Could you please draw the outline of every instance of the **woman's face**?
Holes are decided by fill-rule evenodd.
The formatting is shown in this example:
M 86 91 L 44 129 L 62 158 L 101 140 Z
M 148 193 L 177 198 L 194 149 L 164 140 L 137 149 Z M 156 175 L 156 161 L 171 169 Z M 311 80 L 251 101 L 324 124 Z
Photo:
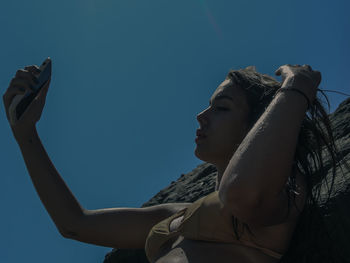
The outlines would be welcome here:
M 205 137 L 204 138 L 196 139 L 196 144 L 195 155 L 202 160 L 217 165 L 227 165 L 233 154 L 247 133 L 247 122 L 249 110 L 243 90 L 237 86 L 229 79 L 225 79 L 219 86 L 213 94 L 211 98 L 209 107 L 197 115 L 197 119 L 200 125 L 200 130 L 204 133 Z

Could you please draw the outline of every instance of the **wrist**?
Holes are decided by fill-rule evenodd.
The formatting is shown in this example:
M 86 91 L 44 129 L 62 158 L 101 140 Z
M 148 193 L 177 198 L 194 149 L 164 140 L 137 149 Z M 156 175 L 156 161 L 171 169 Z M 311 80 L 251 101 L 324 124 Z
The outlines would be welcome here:
M 291 87 L 283 87 L 283 86 L 276 92 L 275 97 L 280 93 L 292 93 L 296 94 L 293 96 L 296 96 L 303 97 L 306 105 L 307 106 L 307 110 L 309 110 L 313 101 L 312 99 L 311 101 L 307 93 L 306 95 L 305 92 L 297 88 Z
M 35 126 L 28 129 L 19 131 L 13 129 L 13 134 L 18 144 L 22 144 L 24 143 L 31 142 L 34 138 L 38 137 L 38 134 Z
M 280 89 L 286 89 L 297 90 L 301 92 L 306 96 L 310 103 L 311 104 L 313 103 L 316 97 L 317 89 L 318 88 L 315 89 L 300 82 L 297 77 L 289 77 L 289 78 L 285 80 Z

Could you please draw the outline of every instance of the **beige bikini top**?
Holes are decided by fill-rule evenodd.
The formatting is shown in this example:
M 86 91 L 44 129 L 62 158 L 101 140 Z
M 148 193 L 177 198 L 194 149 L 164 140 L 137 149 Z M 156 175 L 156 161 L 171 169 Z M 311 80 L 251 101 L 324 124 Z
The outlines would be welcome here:
M 243 231 L 243 225 L 238 222 L 238 231 L 240 239 L 238 240 L 234 231 L 232 223 L 232 216 L 223 216 L 223 205 L 218 196 L 218 191 L 215 191 L 210 194 L 197 200 L 188 207 L 181 210 L 155 225 L 150 231 L 146 240 L 145 249 L 147 257 L 150 261 L 154 260 L 162 247 L 168 240 L 178 235 L 181 235 L 188 239 L 224 243 L 229 243 L 238 244 L 258 249 L 262 252 L 270 256 L 280 259 L 283 255 L 272 250 L 261 246 L 255 243 L 253 238 L 247 231 Z M 170 231 L 170 224 L 174 219 L 183 216 L 180 226 L 175 231 Z

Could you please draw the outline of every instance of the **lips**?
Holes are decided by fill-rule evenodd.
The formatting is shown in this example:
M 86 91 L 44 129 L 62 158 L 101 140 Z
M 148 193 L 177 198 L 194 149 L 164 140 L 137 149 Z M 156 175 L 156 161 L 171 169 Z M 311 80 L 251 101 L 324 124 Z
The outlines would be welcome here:
M 203 132 L 205 131 L 198 129 L 197 129 L 196 134 L 198 138 L 204 138 L 208 136 Z

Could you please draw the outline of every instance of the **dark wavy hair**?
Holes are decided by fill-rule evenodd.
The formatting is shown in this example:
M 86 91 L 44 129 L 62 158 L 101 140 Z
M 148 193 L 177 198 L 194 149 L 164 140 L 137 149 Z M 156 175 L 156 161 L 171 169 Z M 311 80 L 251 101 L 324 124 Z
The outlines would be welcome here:
M 345 262 L 339 259 L 335 249 L 334 244 L 325 224 L 324 215 L 321 211 L 321 204 L 327 204 L 332 195 L 334 181 L 336 174 L 336 168 L 339 164 L 339 160 L 344 160 L 342 155 L 335 144 L 330 120 L 328 116 L 330 107 L 328 98 L 322 90 L 318 89 L 327 100 L 328 108 L 328 113 L 325 109 L 324 104 L 317 95 L 314 101 L 310 106 L 305 115 L 299 134 L 292 169 L 298 169 L 307 181 L 307 195 L 304 208 L 300 215 L 288 250 L 279 261 L 284 263 L 291 262 L 295 263 L 308 262 Z M 277 91 L 283 84 L 267 74 L 261 74 L 256 71 L 254 66 L 250 66 L 244 69 L 234 70 L 230 70 L 226 77 L 243 89 L 249 105 L 250 109 L 248 126 L 250 130 L 260 117 L 273 99 Z M 291 199 L 296 206 L 295 197 L 297 193 L 295 173 L 287 180 L 288 202 L 288 215 L 289 215 Z M 322 152 L 325 147 L 332 159 L 332 175 L 331 186 L 328 185 L 327 173 L 329 167 L 325 167 Z M 237 229 L 239 225 L 236 218 L 232 217 L 232 221 L 235 233 L 238 239 L 240 238 Z M 328 198 L 324 201 L 324 194 L 320 194 L 325 184 L 328 190 Z M 245 227 L 253 235 L 248 225 L 243 223 L 243 231 Z M 345 166 L 350 170 L 348 165 L 345 162 Z

